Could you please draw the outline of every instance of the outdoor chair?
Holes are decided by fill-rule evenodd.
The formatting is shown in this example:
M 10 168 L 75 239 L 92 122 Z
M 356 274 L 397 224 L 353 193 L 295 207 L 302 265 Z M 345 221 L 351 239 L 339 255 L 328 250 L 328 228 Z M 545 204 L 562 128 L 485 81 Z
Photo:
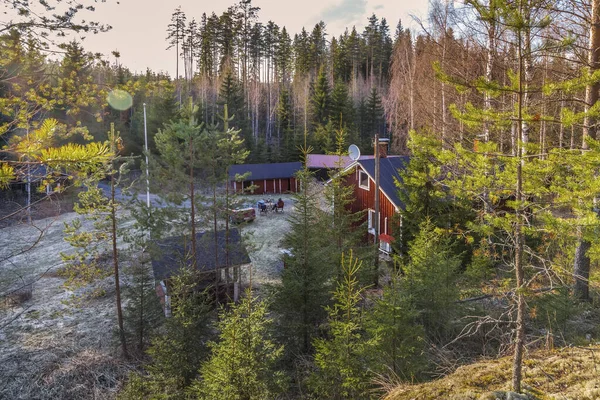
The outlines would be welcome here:
M 284 202 L 280 200 L 280 201 L 277 202 L 275 206 L 275 211 L 278 212 L 282 212 L 283 214 L 284 208 Z

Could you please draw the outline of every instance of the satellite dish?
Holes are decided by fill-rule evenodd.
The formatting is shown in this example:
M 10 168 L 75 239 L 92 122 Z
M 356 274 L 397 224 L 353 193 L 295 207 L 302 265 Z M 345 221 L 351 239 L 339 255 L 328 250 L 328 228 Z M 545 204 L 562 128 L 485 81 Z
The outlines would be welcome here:
M 349 157 L 353 160 L 355 161 L 359 159 L 361 154 L 360 155 L 360 150 L 357 145 L 351 144 L 348 149 Z

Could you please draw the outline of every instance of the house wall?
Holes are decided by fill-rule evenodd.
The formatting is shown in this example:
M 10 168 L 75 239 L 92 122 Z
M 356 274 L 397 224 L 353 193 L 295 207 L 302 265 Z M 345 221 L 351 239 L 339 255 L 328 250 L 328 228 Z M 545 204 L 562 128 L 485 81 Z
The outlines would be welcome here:
M 251 183 L 256 186 L 252 194 L 277 194 L 291 192 L 296 192 L 296 178 L 274 178 L 276 179 L 271 179 L 251 181 L 239 182 L 231 181 L 230 184 L 231 189 L 238 193 L 242 193 L 242 188 L 244 184 L 247 186 Z
M 375 209 L 375 184 L 373 180 L 369 178 L 369 190 L 364 189 L 359 186 L 359 173 L 358 171 L 362 169 L 358 164 L 352 173 L 347 175 L 347 184 L 354 186 L 354 195 L 355 199 L 351 206 L 352 212 L 364 211 L 363 222 L 368 221 L 368 209 Z M 393 220 L 396 213 L 396 209 L 392 202 L 391 202 L 380 189 L 379 197 L 380 201 L 380 234 L 385 234 L 393 236 L 399 233 L 399 222 Z M 386 217 L 387 219 L 387 227 L 386 224 Z

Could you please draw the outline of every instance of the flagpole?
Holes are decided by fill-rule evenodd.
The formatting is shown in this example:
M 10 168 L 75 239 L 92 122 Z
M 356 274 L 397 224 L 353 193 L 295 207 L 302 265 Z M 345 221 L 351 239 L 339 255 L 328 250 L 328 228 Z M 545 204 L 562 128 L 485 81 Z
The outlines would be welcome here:
M 144 121 L 144 130 L 145 146 L 146 174 L 147 191 L 146 196 L 148 210 L 150 207 L 150 198 L 149 177 L 149 171 L 148 162 L 149 164 L 148 155 L 148 147 L 147 128 L 146 105 L 146 103 L 143 103 Z

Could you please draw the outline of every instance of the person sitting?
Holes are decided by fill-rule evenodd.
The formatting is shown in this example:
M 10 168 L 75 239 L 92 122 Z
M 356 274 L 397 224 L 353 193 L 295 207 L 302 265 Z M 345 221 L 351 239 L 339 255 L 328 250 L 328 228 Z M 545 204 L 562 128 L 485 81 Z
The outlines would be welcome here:
M 278 210 L 282 210 L 280 211 L 283 212 L 284 206 L 284 200 L 283 202 L 282 198 L 279 198 L 277 203 L 276 204 L 276 209 L 275 207 L 276 213 Z
M 267 211 L 267 207 L 263 200 L 259 201 L 258 200 L 258 204 L 259 212 L 264 213 L 268 212 Z

